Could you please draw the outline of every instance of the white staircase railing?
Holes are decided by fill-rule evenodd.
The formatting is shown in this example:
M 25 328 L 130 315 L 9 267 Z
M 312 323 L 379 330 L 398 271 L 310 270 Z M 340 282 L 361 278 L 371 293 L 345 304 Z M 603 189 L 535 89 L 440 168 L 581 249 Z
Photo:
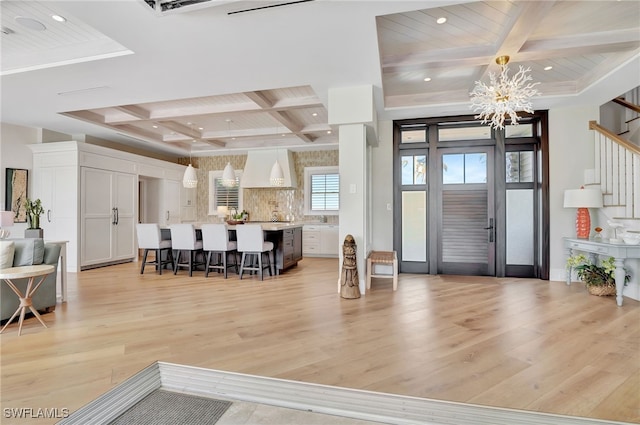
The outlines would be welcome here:
M 617 213 L 619 219 L 640 219 L 640 147 L 611 132 L 594 121 L 590 121 L 589 128 L 596 132 L 595 143 L 595 178 L 600 180 L 595 183 L 600 185 L 604 195 L 604 206 L 614 208 Z

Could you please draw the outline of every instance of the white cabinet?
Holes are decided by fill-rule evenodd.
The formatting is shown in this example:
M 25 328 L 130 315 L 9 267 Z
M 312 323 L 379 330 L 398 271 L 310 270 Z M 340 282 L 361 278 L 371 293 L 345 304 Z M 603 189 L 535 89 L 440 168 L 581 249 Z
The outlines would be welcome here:
M 40 220 L 47 240 L 69 240 L 67 247 L 67 271 L 74 272 L 99 265 L 132 260 L 135 256 L 135 224 L 138 212 L 138 176 L 146 177 L 151 181 L 162 182 L 162 189 L 153 197 L 153 213 L 148 211 L 149 215 L 157 214 L 160 224 L 165 216 L 169 222 L 180 223 L 181 195 L 181 178 L 184 172 L 184 166 L 76 141 L 28 145 L 33 153 L 32 198 L 41 198 L 46 215 Z
M 320 248 L 320 252 L 325 255 L 336 256 L 336 258 L 339 254 L 339 225 L 324 225 L 319 227 L 321 227 Z
M 320 226 L 310 225 L 303 225 L 303 256 L 315 256 L 320 254 Z
M 182 181 L 163 179 L 160 183 L 160 196 L 161 200 L 160 205 L 160 218 L 159 223 L 161 227 L 165 227 L 171 224 L 180 223 L 181 221 L 181 191 Z
M 339 225 L 331 225 L 319 224 L 317 225 L 303 225 L 303 253 L 305 256 L 312 257 L 316 256 L 321 257 L 338 257 L 339 253 Z
M 81 268 L 132 259 L 135 255 L 134 244 L 134 233 L 136 194 L 136 175 L 86 167 L 81 167 Z
M 186 188 L 182 187 L 181 190 L 181 195 L 182 200 L 181 205 L 181 222 L 193 222 L 197 220 L 197 206 L 196 202 L 197 190 L 196 188 Z
M 41 200 L 45 212 L 39 223 L 43 229 L 45 240 L 62 240 L 69 241 L 67 248 L 67 267 L 69 271 L 74 272 L 78 271 L 78 251 L 77 247 L 78 227 L 78 212 L 79 208 L 77 155 L 72 152 L 50 152 L 34 153 L 33 181 L 32 185 L 33 191 L 31 198 Z

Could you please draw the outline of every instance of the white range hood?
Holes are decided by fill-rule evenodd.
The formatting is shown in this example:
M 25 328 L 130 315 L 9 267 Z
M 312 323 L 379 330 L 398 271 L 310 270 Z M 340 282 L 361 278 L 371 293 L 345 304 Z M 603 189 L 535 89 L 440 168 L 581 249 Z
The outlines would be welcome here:
M 297 183 L 295 169 L 292 152 L 285 149 L 265 149 L 263 150 L 249 150 L 240 183 L 241 188 L 273 188 L 270 183 L 270 174 L 273 165 L 277 159 L 283 170 L 284 174 L 284 188 L 293 188 L 297 187 Z

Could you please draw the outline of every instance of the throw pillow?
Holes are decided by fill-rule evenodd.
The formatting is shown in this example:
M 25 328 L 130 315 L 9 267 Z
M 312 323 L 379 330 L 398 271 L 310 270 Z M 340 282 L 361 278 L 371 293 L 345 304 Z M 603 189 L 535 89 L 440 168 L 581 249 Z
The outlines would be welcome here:
M 13 267 L 14 253 L 14 241 L 0 241 L 0 269 L 9 268 Z
M 25 239 L 15 240 L 16 249 L 15 250 L 13 267 L 33 265 L 39 265 L 43 263 L 44 255 L 44 243 L 43 239 L 34 238 L 32 239 Z

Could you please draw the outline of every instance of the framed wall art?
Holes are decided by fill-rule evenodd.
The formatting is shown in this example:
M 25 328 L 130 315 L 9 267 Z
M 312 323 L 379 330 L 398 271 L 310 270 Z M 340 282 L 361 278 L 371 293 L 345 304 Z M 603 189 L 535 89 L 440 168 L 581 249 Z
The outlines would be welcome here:
M 27 221 L 25 205 L 24 204 L 28 194 L 28 170 L 24 169 L 20 169 L 6 168 L 6 188 L 5 207 L 14 213 L 14 223 L 24 223 Z

